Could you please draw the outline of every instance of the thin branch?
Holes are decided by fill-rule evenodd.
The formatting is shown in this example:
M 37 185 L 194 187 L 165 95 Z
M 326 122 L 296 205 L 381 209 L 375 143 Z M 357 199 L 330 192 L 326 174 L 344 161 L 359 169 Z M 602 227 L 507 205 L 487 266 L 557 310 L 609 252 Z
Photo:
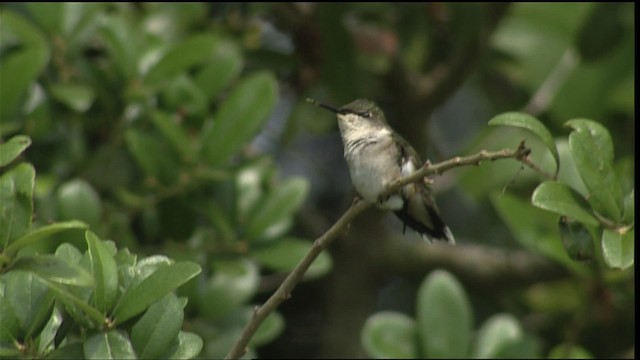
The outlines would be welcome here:
M 262 306 L 256 306 L 252 317 L 243 330 L 239 338 L 226 356 L 225 359 L 237 359 L 246 353 L 248 343 L 264 319 L 277 308 L 279 304 L 291 297 L 291 292 L 304 275 L 317 256 L 337 238 L 357 216 L 373 204 L 361 200 L 354 203 L 331 228 L 314 241 L 312 248 L 285 279 L 280 286 Z M 427 162 L 422 168 L 409 176 L 401 178 L 390 184 L 381 196 L 391 195 L 397 191 L 403 186 L 411 182 L 420 181 L 426 176 L 432 174 L 439 174 L 456 167 L 471 165 L 478 165 L 481 161 L 511 158 L 519 160 L 525 157 L 531 152 L 522 141 L 516 150 L 506 149 L 495 152 L 482 151 L 476 154 L 465 157 L 458 157 L 433 165 Z

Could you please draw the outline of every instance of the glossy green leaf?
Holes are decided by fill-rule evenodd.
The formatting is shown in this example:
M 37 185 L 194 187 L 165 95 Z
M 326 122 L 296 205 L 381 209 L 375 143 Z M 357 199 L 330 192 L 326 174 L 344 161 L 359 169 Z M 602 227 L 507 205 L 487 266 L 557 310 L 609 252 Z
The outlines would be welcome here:
M 27 148 L 31 145 L 31 138 L 27 136 L 23 135 L 15 135 L 5 143 L 0 143 L 0 167 L 6 166 L 8 164 L 18 157 Z
M 132 78 L 136 71 L 136 67 L 138 64 L 139 52 L 141 48 L 136 35 L 137 34 L 124 16 L 116 15 L 104 15 L 98 18 L 100 26 L 99 33 L 106 46 L 107 51 L 124 79 L 128 79 Z
M 533 192 L 531 201 L 534 206 L 571 218 L 592 226 L 598 226 L 599 222 L 591 213 L 591 209 L 588 203 L 577 193 L 572 189 L 562 183 L 551 181 L 546 181 L 538 186 Z
M 549 354 L 547 358 L 550 359 L 592 359 L 594 358 L 592 354 L 584 348 L 575 344 L 559 344 L 550 350 Z
M 14 255 L 23 248 L 38 243 L 47 241 L 51 235 L 64 231 L 82 229 L 86 229 L 88 225 L 80 221 L 67 221 L 44 226 L 28 233 L 28 234 L 18 239 L 6 248 L 5 253 L 9 255 Z
M 626 269 L 634 264 L 634 243 L 635 241 L 633 229 L 624 231 L 616 231 L 605 229 L 602 236 L 602 250 L 605 261 L 609 267 L 621 269 Z
M 174 351 L 174 349 L 161 358 L 172 359 L 189 359 L 194 358 L 199 355 L 202 350 L 203 346 L 203 341 L 201 337 L 195 334 L 190 332 L 180 331 L 177 338 L 177 344 Z
M 216 113 L 213 123 L 203 130 L 201 141 L 204 158 L 212 166 L 220 166 L 245 145 L 256 133 L 271 113 L 277 101 L 277 81 L 271 73 L 262 71 L 245 78 L 238 83 Z
M 60 35 L 62 32 L 65 14 L 64 9 L 64 3 L 60 2 L 50 2 L 46 3 L 26 3 L 30 15 L 35 19 L 38 24 L 48 32 L 53 34 Z
M 311 249 L 314 243 L 302 239 L 290 238 L 285 238 L 264 245 L 259 247 L 252 248 L 250 254 L 254 258 L 261 264 L 267 268 L 274 271 L 285 272 L 291 271 Z M 305 274 L 305 278 L 309 279 L 321 276 L 329 272 L 332 267 L 332 259 L 327 251 L 323 251 L 313 262 Z
M 10 295 L 7 290 L 7 283 L 13 275 L 7 274 L 7 275 L 0 277 L 0 319 L 3 319 L 0 322 L 0 347 L 4 344 L 11 344 L 8 349 L 15 349 L 13 345 L 15 340 L 21 337 L 20 322 L 16 310 L 13 309 L 9 300 L 8 299 Z
M 583 198 L 587 198 L 589 193 L 579 173 L 570 150 L 568 138 L 557 139 L 556 145 L 559 151 L 561 167 L 558 176 L 558 182 L 563 183 L 579 193 Z
M 40 279 L 47 285 L 52 292 L 54 292 L 58 300 L 59 301 L 71 308 L 75 308 L 79 309 L 86 314 L 94 326 L 100 326 L 104 325 L 107 319 L 95 308 L 88 304 L 86 300 L 79 297 L 72 292 L 66 287 L 57 282 L 52 281 L 46 278 L 42 277 Z
M 118 272 L 116 263 L 113 257 L 114 255 L 107 246 L 106 243 L 101 240 L 91 231 L 86 231 L 85 236 L 88 248 L 88 251 L 91 262 L 91 267 L 95 283 L 95 288 L 93 297 L 96 308 L 104 313 L 108 313 L 114 305 L 117 298 L 118 286 Z
M 261 237 L 270 236 L 269 228 L 278 224 L 284 220 L 293 216 L 293 212 L 297 210 L 303 202 L 310 186 L 306 180 L 299 178 L 292 178 L 283 182 L 277 187 L 267 194 L 263 201 L 257 204 L 257 207 L 247 225 L 247 236 L 251 239 L 256 239 Z
M 2 32 L 9 32 L 20 39 L 22 48 L 3 56 L 0 71 L 0 79 L 2 79 L 2 86 L 0 86 L 0 117 L 4 118 L 17 111 L 27 91 L 43 70 L 49 60 L 49 51 L 42 35 L 33 25 L 21 16 L 11 11 L 2 11 Z
M 89 287 L 94 285 L 94 281 L 92 275 L 78 265 L 70 263 L 53 255 L 44 254 L 30 257 L 19 257 L 11 266 L 10 270 L 20 270 L 32 272 L 42 278 L 56 283 L 84 287 Z
M 125 333 L 119 330 L 113 330 L 109 332 L 94 334 L 85 341 L 84 346 L 84 355 L 86 359 L 98 359 L 102 360 L 111 359 L 136 359 L 136 355 L 130 341 Z
M 55 252 L 55 256 L 69 263 L 74 264 L 79 264 L 79 263 L 83 256 L 81 252 L 74 246 L 70 244 L 65 242 L 58 246 Z
M 517 320 L 511 314 L 499 314 L 491 317 L 485 321 L 478 331 L 474 352 L 474 358 L 479 358 L 483 359 L 490 358 L 495 358 L 500 352 L 502 348 L 522 337 L 523 332 Z
M 127 145 L 129 151 L 142 169 L 146 174 L 159 180 L 166 184 L 172 183 L 177 179 L 179 167 L 174 155 L 166 142 L 152 133 L 145 132 L 134 129 L 128 129 L 125 134 L 125 138 Z
M 502 125 L 518 127 L 526 129 L 530 131 L 539 137 L 547 147 L 554 157 L 556 165 L 556 175 L 559 170 L 560 160 L 558 151 L 553 137 L 545 125 L 536 118 L 526 113 L 512 112 L 508 112 L 499 115 L 493 118 L 489 121 L 489 125 L 495 126 L 498 125 Z
M 183 40 L 165 54 L 162 57 L 155 65 L 151 67 L 145 78 L 145 82 L 150 85 L 155 85 L 164 80 L 169 79 L 187 70 L 192 66 L 203 63 L 203 62 L 214 57 L 217 39 L 213 35 L 207 34 L 194 35 Z
M 139 358 L 160 358 L 171 345 L 173 340 L 178 336 L 184 318 L 183 307 L 178 298 L 173 293 L 169 293 L 163 298 L 149 307 L 149 308 L 140 319 L 133 327 L 131 333 L 131 340 L 135 351 Z
M 565 125 L 574 129 L 569 136 L 569 145 L 577 168 L 590 194 L 589 201 L 596 210 L 606 217 L 616 221 L 621 220 L 622 210 L 622 194 L 617 177 L 613 169 L 613 144 L 609 132 L 601 125 L 593 121 L 582 119 L 569 120 Z
M 189 137 L 184 128 L 179 125 L 178 119 L 160 111 L 155 111 L 151 118 L 155 126 L 161 131 L 164 136 L 176 151 L 176 152 L 180 154 L 183 159 L 191 159 L 193 152 L 192 140 Z
M 180 113 L 181 117 L 190 118 L 203 118 L 209 115 L 209 105 L 205 96 L 200 89 L 189 76 L 185 74 L 181 74 L 170 81 L 164 86 L 161 92 L 161 98 L 165 108 L 168 111 Z
M 84 84 L 70 84 L 58 83 L 51 86 L 50 91 L 51 95 L 57 100 L 71 109 L 77 112 L 86 112 L 94 102 L 96 95 L 92 87 Z
M 586 227 L 582 223 L 574 221 L 566 217 L 562 216 L 559 219 L 559 226 L 562 242 L 570 258 L 577 261 L 589 261 L 593 259 L 595 252 L 595 248 L 592 236 Z
M 406 315 L 389 311 L 377 313 L 369 317 L 364 324 L 361 334 L 361 343 L 368 356 L 378 359 L 414 359 L 418 358 L 418 333 L 416 321 Z
M 464 358 L 469 356 L 469 349 L 472 333 L 473 318 L 471 306 L 464 290 L 459 282 L 449 272 L 437 270 L 427 276 L 418 290 L 417 317 L 421 354 L 427 358 Z
M 238 260 L 218 260 L 213 263 L 213 275 L 204 283 L 198 296 L 198 306 L 201 312 L 210 319 L 216 319 L 228 313 L 232 310 L 238 308 L 251 298 L 257 291 L 259 280 L 259 272 L 257 266 L 251 261 L 244 259 Z
M 582 272 L 587 270 L 569 258 L 561 242 L 557 228 L 557 215 L 538 208 L 527 202 L 507 193 L 503 194 L 494 194 L 490 197 L 497 212 L 510 230 L 516 240 L 525 247 L 549 257 L 561 263 L 575 271 Z
M 31 225 L 33 206 L 32 202 L 35 179 L 35 170 L 32 165 L 25 163 L 21 163 L 4 174 L 0 178 L 0 214 L 7 214 L 0 217 L 0 247 L 5 250 L 12 242 L 26 234 Z
M 45 359 L 56 360 L 83 359 L 84 357 L 83 342 L 74 342 L 69 344 L 59 347 L 55 349 L 46 355 Z
M 280 313 L 276 312 L 271 312 L 259 326 L 249 343 L 250 346 L 254 347 L 258 347 L 266 344 L 274 340 L 281 334 L 284 329 L 285 325 L 285 321 L 283 317 Z M 251 319 L 247 318 L 247 322 Z
M 61 220 L 80 220 L 86 222 L 92 228 L 98 228 L 102 214 L 102 203 L 98 194 L 90 184 L 83 179 L 78 178 L 63 183 L 58 189 L 56 193 L 56 199 Z
M 42 330 L 39 334 L 37 338 L 37 349 L 38 353 L 43 354 L 47 353 L 51 351 L 55 342 L 56 334 L 57 336 L 59 329 L 61 334 L 64 332 L 64 329 L 60 330 L 61 325 L 63 321 L 63 316 L 62 312 L 59 307 L 53 307 L 53 310 L 50 315 L 45 325 Z M 49 294 L 53 300 L 55 295 L 50 291 Z
M 17 271 L 13 271 L 5 276 L 6 285 L 5 292 L 5 299 L 12 310 L 17 321 L 18 329 L 18 333 L 11 334 L 17 338 L 22 339 L 36 335 L 40 332 L 46 323 L 51 313 L 53 306 L 53 298 L 50 294 L 46 285 L 36 279 L 34 275 L 27 272 Z
M 152 304 L 164 297 L 168 293 L 174 290 L 200 273 L 202 268 L 195 263 L 186 261 L 176 263 L 166 266 L 160 267 L 136 286 L 125 292 L 116 306 L 114 312 L 114 323 L 121 323 L 140 313 Z
M 211 99 L 227 86 L 238 76 L 243 66 L 243 61 L 242 57 L 234 43 L 221 39 L 216 42 L 214 50 L 214 60 L 203 67 L 195 76 L 195 82 L 207 99 Z

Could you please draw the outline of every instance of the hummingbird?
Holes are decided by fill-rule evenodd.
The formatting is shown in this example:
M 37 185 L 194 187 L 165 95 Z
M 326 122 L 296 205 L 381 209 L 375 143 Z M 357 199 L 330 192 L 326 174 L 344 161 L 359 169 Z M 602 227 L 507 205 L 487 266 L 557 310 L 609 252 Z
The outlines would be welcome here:
M 434 240 L 446 241 L 451 244 L 455 244 L 455 240 L 450 230 L 442 219 L 428 184 L 424 181 L 407 184 L 398 193 L 385 198 L 380 196 L 388 184 L 401 177 L 409 175 L 421 167 L 423 163 L 414 148 L 388 124 L 382 111 L 374 102 L 364 99 L 358 99 L 339 108 L 320 103 L 312 99 L 306 99 L 311 103 L 335 113 L 338 119 L 338 124 L 344 148 L 344 156 L 348 166 L 352 182 L 359 196 L 369 202 L 384 210 L 391 210 L 404 223 L 403 234 L 407 226 L 419 233 L 424 240 L 430 243 Z

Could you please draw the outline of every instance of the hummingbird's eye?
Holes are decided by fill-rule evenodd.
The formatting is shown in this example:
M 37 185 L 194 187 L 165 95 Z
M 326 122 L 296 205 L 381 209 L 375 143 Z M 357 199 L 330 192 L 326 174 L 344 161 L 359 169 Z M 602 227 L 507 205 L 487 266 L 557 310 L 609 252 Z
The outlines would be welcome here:
M 364 111 L 366 112 L 362 112 L 358 115 L 362 116 L 366 118 L 370 118 L 372 117 L 372 113 L 369 111 Z

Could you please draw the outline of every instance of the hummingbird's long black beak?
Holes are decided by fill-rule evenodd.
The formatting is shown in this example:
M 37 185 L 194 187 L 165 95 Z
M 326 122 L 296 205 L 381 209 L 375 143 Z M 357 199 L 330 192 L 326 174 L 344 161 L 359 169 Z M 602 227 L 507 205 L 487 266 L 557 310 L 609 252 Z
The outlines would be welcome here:
M 309 98 L 307 98 L 306 101 L 318 107 L 321 107 L 326 109 L 332 112 L 337 114 L 342 113 L 340 110 L 333 107 L 319 102 L 313 99 Z

